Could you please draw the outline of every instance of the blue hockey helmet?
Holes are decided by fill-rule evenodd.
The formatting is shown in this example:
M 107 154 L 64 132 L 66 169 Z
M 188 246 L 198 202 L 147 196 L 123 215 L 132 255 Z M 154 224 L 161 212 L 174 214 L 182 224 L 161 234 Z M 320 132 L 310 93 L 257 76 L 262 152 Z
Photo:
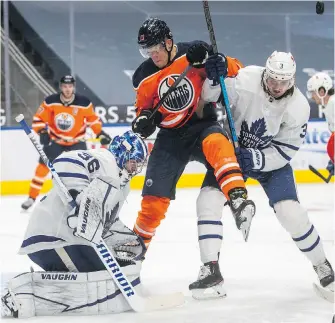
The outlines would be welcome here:
M 118 167 L 122 170 L 126 170 L 130 176 L 134 176 L 140 172 L 145 164 L 148 156 L 148 152 L 147 147 L 142 138 L 130 130 L 119 136 L 114 137 L 109 147 L 109 151 L 113 154 L 116 160 Z M 128 160 L 130 162 L 127 164 Z

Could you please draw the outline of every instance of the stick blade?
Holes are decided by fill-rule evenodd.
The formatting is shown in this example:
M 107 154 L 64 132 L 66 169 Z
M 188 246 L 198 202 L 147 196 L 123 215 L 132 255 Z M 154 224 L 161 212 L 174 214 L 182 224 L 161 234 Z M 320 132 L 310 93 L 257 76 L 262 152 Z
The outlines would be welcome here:
M 255 213 L 255 208 L 254 206 L 250 204 L 251 205 L 246 206 L 246 221 L 241 224 L 240 230 L 242 233 L 243 237 L 246 243 L 248 241 L 252 220 Z
M 334 296 L 334 292 L 326 288 L 325 288 L 318 284 L 314 283 L 313 284 L 313 288 L 317 295 L 331 303 L 335 303 Z

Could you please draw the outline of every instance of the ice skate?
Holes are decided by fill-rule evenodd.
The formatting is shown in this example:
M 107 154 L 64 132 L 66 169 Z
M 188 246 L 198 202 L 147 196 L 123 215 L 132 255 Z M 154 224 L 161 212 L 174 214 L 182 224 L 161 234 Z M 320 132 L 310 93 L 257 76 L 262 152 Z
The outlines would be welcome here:
M 200 269 L 198 280 L 189 285 L 189 289 L 191 290 L 193 298 L 201 300 L 204 299 L 211 299 L 215 298 L 226 297 L 226 292 L 223 287 L 224 280 L 221 274 L 218 262 L 214 261 L 210 262 L 204 264 Z
M 317 266 L 313 266 L 314 269 L 318 276 L 320 283 L 318 284 L 314 283 L 314 289 L 319 296 L 325 299 L 330 302 L 334 303 L 334 272 L 328 260 L 325 261 L 325 262 Z
M 24 202 L 22 203 L 21 207 L 23 211 L 26 211 L 32 207 L 35 202 L 35 199 L 34 199 L 30 197 L 28 197 L 28 199 Z

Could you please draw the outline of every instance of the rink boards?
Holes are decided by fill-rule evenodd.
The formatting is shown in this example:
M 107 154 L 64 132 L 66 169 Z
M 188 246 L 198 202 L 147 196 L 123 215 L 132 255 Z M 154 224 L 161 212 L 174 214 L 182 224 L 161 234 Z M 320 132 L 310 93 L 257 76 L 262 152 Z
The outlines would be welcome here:
M 30 180 L 34 175 L 35 168 L 37 164 L 38 155 L 29 140 L 21 129 L 16 127 L 4 129 L 0 132 L 1 138 L 1 195 L 23 194 L 27 194 L 29 189 Z M 329 159 L 326 150 L 326 145 L 330 135 L 325 121 L 310 121 L 308 127 L 305 142 L 294 158 L 291 163 L 295 170 L 296 183 L 310 183 L 321 182 L 321 180 L 308 169 L 308 165 L 312 165 L 316 168 L 321 170 L 326 177 L 328 173 L 325 169 Z M 196 162 L 191 162 L 186 168 L 178 184 L 179 188 L 193 187 L 197 187 L 201 186 L 205 171 L 205 167 Z M 104 130 L 112 136 L 123 133 L 131 127 L 119 126 L 105 126 Z M 142 173 L 133 179 L 131 185 L 133 189 L 140 189 L 143 187 L 145 168 Z M 51 180 L 47 180 L 43 187 L 42 192 L 47 192 L 52 185 Z M 155 138 L 155 134 L 146 141 L 150 150 Z M 88 144 L 91 147 L 98 147 L 98 143 L 89 139 Z M 248 184 L 257 184 L 257 182 L 248 180 Z

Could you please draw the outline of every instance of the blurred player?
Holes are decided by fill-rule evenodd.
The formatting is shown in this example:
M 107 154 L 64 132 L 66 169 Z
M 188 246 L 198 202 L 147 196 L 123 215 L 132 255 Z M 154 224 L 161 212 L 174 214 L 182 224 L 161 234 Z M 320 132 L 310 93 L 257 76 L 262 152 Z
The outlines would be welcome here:
M 216 55 L 211 56 L 205 61 L 210 48 L 205 42 L 197 41 L 186 43 L 174 43 L 172 33 L 165 22 L 156 18 L 150 18 L 139 28 L 138 39 L 141 54 L 147 59 L 138 67 L 133 76 L 133 84 L 136 91 L 136 100 L 137 116 L 133 122 L 133 130 L 146 138 L 150 136 L 158 125 L 160 129 L 148 162 L 141 208 L 135 226 L 134 231 L 143 238 L 147 247 L 150 243 L 160 223 L 164 218 L 171 200 L 175 199 L 176 184 L 189 161 L 196 160 L 206 165 L 207 171 L 202 187 L 216 189 L 216 194 L 210 200 L 214 207 L 221 210 L 221 198 L 222 192 L 229 201 L 237 226 L 247 239 L 248 229 L 255 210 L 255 204 L 247 198 L 247 193 L 239 165 L 236 159 L 233 146 L 218 122 L 212 103 L 205 106 L 199 101 L 203 83 L 207 77 L 213 78 L 217 75 L 216 62 L 223 59 Z M 198 207 L 199 240 L 210 245 L 222 244 L 222 226 L 217 211 L 213 214 L 207 212 L 207 201 Z M 223 281 L 218 262 L 219 253 L 212 253 L 205 261 L 210 269 L 209 281 L 219 295 L 224 296 Z M 186 76 L 164 102 L 152 119 L 152 109 L 190 63 L 193 67 Z M 241 65 L 235 58 L 227 58 L 227 65 L 222 66 L 221 73 L 234 77 Z M 210 60 L 212 70 L 207 68 Z
M 75 94 L 75 80 L 73 76 L 68 75 L 61 78 L 60 83 L 60 93 L 55 94 L 48 96 L 38 109 L 33 119 L 32 129 L 40 136 L 40 143 L 44 146 L 44 150 L 50 161 L 52 161 L 64 151 L 79 150 L 87 149 L 85 139 L 86 128 L 90 127 L 104 145 L 108 144 L 111 139 L 109 135 L 102 131 L 102 127 L 100 119 L 94 112 L 93 105 L 87 97 Z M 35 175 L 30 185 L 29 198 L 20 206 L 25 210 L 29 209 L 34 203 L 42 188 L 44 182 L 49 172 L 47 167 L 40 157 L 39 163 L 35 171 Z
M 334 116 L 335 102 L 334 89 L 332 80 L 329 75 L 325 73 L 319 72 L 314 75 L 308 80 L 307 85 L 308 94 L 309 98 L 313 99 L 317 105 L 321 105 L 325 107 L 325 115 L 329 130 L 331 133 L 331 135 L 327 145 L 327 150 L 330 160 L 328 164 L 327 169 L 331 175 L 334 175 Z
M 278 220 L 290 235 L 298 248 L 310 260 L 319 279 L 321 286 L 316 287 L 322 292 L 333 297 L 334 285 L 334 271 L 326 258 L 320 238 L 315 228 L 308 218 L 307 210 L 299 204 L 293 172 L 290 162 L 302 144 L 306 134 L 310 111 L 309 103 L 295 84 L 296 63 L 291 53 L 279 52 L 275 51 L 267 60 L 266 67 L 248 66 L 240 70 L 236 78 L 232 79 L 227 78 L 225 81 L 235 123 L 236 130 L 239 137 L 240 151 L 237 155 L 245 180 L 249 177 L 258 180 L 267 195 L 270 205 L 274 210 Z M 221 90 L 216 86 L 212 86 L 206 81 L 203 91 L 203 99 L 210 102 L 216 102 L 219 98 Z M 198 200 L 209 201 L 208 191 L 202 190 Z M 218 213 L 216 204 L 208 203 L 208 208 Z
M 116 286 L 90 243 L 98 243 L 103 238 L 108 246 L 113 250 L 116 258 L 121 266 L 125 266 L 124 271 L 135 286 L 140 284 L 139 275 L 141 260 L 145 250 L 143 242 L 119 220 L 119 213 L 130 189 L 130 179 L 140 172 L 147 159 L 147 148 L 142 139 L 129 130 L 122 135 L 114 137 L 108 149 L 80 150 L 62 153 L 52 164 L 72 196 L 76 200 L 78 207 L 70 211 L 62 201 L 57 185 L 38 203 L 32 213 L 19 254 L 25 254 L 46 272 L 29 272 L 18 275 L 9 282 L 8 292 L 2 299 L 5 314 L 27 319 L 32 316 L 70 314 L 84 315 L 91 314 L 104 314 L 129 310 L 129 305 Z

